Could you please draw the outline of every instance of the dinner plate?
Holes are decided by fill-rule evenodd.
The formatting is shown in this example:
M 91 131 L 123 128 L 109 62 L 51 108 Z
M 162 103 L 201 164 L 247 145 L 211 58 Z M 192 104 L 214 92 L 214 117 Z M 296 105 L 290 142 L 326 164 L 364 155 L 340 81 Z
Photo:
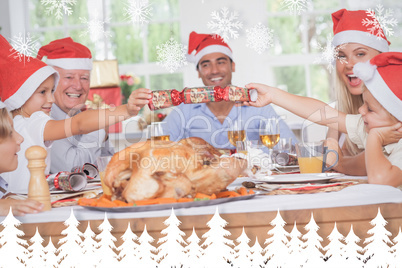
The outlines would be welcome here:
M 299 165 L 296 165 L 284 166 L 276 164 L 275 166 L 275 170 L 279 171 L 280 172 L 286 173 L 295 172 L 299 172 Z
M 306 183 L 325 183 L 329 181 L 331 179 L 344 176 L 344 174 L 340 173 L 307 173 L 303 174 L 291 174 L 275 175 L 267 176 L 264 178 L 258 178 L 257 182 L 258 181 L 259 181 L 267 183 L 285 184 Z
M 290 169 L 299 168 L 299 165 L 294 165 L 284 166 L 276 164 L 275 167 L 280 168 L 286 169 Z
M 220 198 L 209 200 L 204 200 L 188 202 L 178 203 L 161 204 L 151 205 L 138 206 L 122 207 L 104 207 L 82 206 L 82 207 L 93 210 L 108 212 L 133 212 L 152 211 L 170 209 L 175 208 L 173 209 L 186 208 L 195 207 L 208 206 L 220 204 L 228 202 L 251 199 L 258 194 L 250 194 L 252 195 L 238 196 L 239 197 Z

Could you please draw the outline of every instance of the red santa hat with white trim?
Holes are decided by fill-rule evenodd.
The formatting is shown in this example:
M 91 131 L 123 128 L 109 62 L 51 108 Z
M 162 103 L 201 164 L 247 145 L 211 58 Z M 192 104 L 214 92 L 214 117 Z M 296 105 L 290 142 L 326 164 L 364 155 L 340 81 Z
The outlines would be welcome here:
M 370 32 L 370 27 L 363 25 L 363 20 L 367 20 L 372 21 L 377 19 L 369 17 L 367 11 L 363 10 L 351 11 L 344 9 L 342 9 L 332 13 L 333 26 L 333 30 L 334 36 L 332 42 L 332 46 L 336 47 L 343 44 L 350 43 L 357 43 L 368 46 L 381 52 L 388 52 L 390 43 L 387 39 L 382 28 L 377 29 L 376 28 L 374 32 Z M 381 30 L 381 33 L 377 32 Z M 378 37 L 382 35 L 384 37 Z
M 0 34 L 0 94 L 1 100 L 10 112 L 11 111 L 20 108 L 32 95 L 45 80 L 53 74 L 55 78 L 55 87 L 56 89 L 59 78 L 58 72 L 43 62 L 35 58 L 29 58 L 30 61 L 22 62 L 10 55 L 16 51 L 5 38 Z
M 402 52 L 387 52 L 385 53 L 381 53 L 374 57 L 369 61 L 364 63 L 360 62 L 355 64 L 353 70 L 354 74 L 361 79 L 377 101 L 390 113 L 400 121 L 402 121 L 402 81 L 401 77 L 402 71 Z
M 51 42 L 47 45 L 41 47 L 38 52 L 37 58 L 42 59 L 43 57 L 47 57 L 46 63 L 51 66 L 53 66 L 68 70 L 76 69 L 83 70 L 92 70 L 92 55 L 89 49 L 85 46 L 81 44 L 76 42 L 72 38 L 68 37 L 61 39 L 55 40 Z
M 194 31 L 190 33 L 189 39 L 188 52 L 189 56 L 189 60 L 193 62 L 197 65 L 202 57 L 208 54 L 214 53 L 218 52 L 226 55 L 233 60 L 233 55 L 232 51 L 227 43 L 223 39 L 221 36 L 214 34 L 199 34 Z M 196 52 L 193 54 L 194 50 Z

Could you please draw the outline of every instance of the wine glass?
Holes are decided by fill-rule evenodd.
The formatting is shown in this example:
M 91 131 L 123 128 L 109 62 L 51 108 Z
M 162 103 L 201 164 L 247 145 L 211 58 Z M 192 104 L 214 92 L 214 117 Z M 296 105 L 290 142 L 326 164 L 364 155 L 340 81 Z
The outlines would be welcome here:
M 270 158 L 271 158 L 274 146 L 279 142 L 280 138 L 280 133 L 279 122 L 277 118 L 267 118 L 269 119 L 264 119 L 260 120 L 259 133 L 260 139 L 263 145 L 264 144 L 267 148 L 268 146 L 269 152 Z
M 245 141 L 246 137 L 246 133 L 243 127 L 242 120 L 234 120 L 232 125 L 231 125 L 229 130 L 228 133 L 228 138 L 230 143 L 235 147 L 236 147 L 236 142 L 239 141 Z

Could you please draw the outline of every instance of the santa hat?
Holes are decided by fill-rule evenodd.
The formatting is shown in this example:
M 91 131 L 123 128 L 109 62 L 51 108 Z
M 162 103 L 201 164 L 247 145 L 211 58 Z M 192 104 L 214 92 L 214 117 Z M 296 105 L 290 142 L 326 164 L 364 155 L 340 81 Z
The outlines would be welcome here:
M 189 37 L 188 54 L 190 55 L 189 60 L 194 62 L 197 66 L 201 58 L 205 55 L 218 52 L 226 55 L 230 58 L 233 59 L 232 55 L 232 51 L 228 45 L 221 36 L 214 34 L 199 34 L 193 31 L 191 32 Z M 195 50 L 195 54 L 191 54 L 194 52 Z
M 36 58 L 29 58 L 29 61 L 23 63 L 9 55 L 13 53 L 14 49 L 4 37 L 0 34 L 0 93 L 1 99 L 10 111 L 20 108 L 32 95 L 36 90 L 46 79 L 52 75 L 55 75 L 55 89 L 57 85 L 59 77 L 58 73 L 52 68 Z
M 0 109 L 2 109 L 6 107 L 4 103 L 1 101 L 0 102 Z
M 73 41 L 73 39 L 69 37 L 66 38 L 60 39 L 51 42 L 47 45 L 41 47 L 38 52 L 37 58 L 41 59 L 46 56 L 47 58 L 46 63 L 49 65 L 58 67 L 69 70 L 73 69 L 86 70 L 92 70 L 92 56 L 90 50 L 85 46 L 79 43 Z
M 371 59 L 369 62 L 362 63 L 362 62 L 355 64 L 353 70 L 354 74 L 361 79 L 377 101 L 390 113 L 400 121 L 402 121 L 402 81 L 401 77 L 402 71 L 402 52 L 387 52 L 379 54 Z
M 388 52 L 390 43 L 386 38 L 384 33 L 382 29 L 375 29 L 374 33 L 370 33 L 369 27 L 363 25 L 363 20 L 367 20 L 372 21 L 377 19 L 369 17 L 367 11 L 363 10 L 353 11 L 349 11 L 345 9 L 342 9 L 332 13 L 333 27 L 334 36 L 332 42 L 333 46 L 336 47 L 343 44 L 350 43 L 357 43 L 362 44 L 377 50 L 381 52 Z M 381 31 L 384 37 L 379 37 L 378 31 Z

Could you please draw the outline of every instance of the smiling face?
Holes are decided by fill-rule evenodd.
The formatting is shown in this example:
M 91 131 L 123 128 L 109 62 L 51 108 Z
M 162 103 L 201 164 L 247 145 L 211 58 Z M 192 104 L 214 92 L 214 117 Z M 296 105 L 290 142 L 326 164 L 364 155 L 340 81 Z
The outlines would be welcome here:
M 231 59 L 226 55 L 222 53 L 211 53 L 206 55 L 201 58 L 198 64 L 198 70 L 199 78 L 201 78 L 205 86 L 219 86 L 223 88 L 230 84 L 231 84 L 232 74 L 235 70 L 235 63 L 231 61 Z
M 17 168 L 18 164 L 18 159 L 17 152 L 20 151 L 20 146 L 24 139 L 21 135 L 14 130 L 13 126 L 13 122 L 10 116 L 6 116 L 8 117 L 8 124 L 10 124 L 9 131 L 7 136 L 0 139 L 0 154 L 2 155 L 2 159 L 0 162 L 0 173 L 13 171 Z
M 56 67 L 52 67 L 58 71 L 60 76 L 60 80 L 58 84 L 57 89 L 54 95 L 56 105 L 67 114 L 69 113 L 71 109 L 80 109 L 84 106 L 88 96 L 90 88 L 90 70 L 67 70 Z
M 374 49 L 364 45 L 356 43 L 348 43 L 338 47 L 339 49 L 338 58 L 336 61 L 336 66 L 337 74 L 341 80 L 345 84 L 349 91 L 353 95 L 361 95 L 363 91 L 362 88 L 363 82 L 353 74 L 353 67 L 356 63 L 361 62 L 367 62 L 372 58 L 380 53 L 380 52 Z
M 46 79 L 36 90 L 32 95 L 25 103 L 21 108 L 23 117 L 30 117 L 33 113 L 38 111 L 42 111 L 48 115 L 50 114 L 51 108 L 54 101 L 53 92 L 54 94 L 54 76 L 52 75 Z
M 374 97 L 367 88 L 363 93 L 364 104 L 359 108 L 359 112 L 362 116 L 365 126 L 366 132 L 370 132 L 368 131 L 373 128 L 391 126 L 395 124 L 399 121 L 387 111 Z

